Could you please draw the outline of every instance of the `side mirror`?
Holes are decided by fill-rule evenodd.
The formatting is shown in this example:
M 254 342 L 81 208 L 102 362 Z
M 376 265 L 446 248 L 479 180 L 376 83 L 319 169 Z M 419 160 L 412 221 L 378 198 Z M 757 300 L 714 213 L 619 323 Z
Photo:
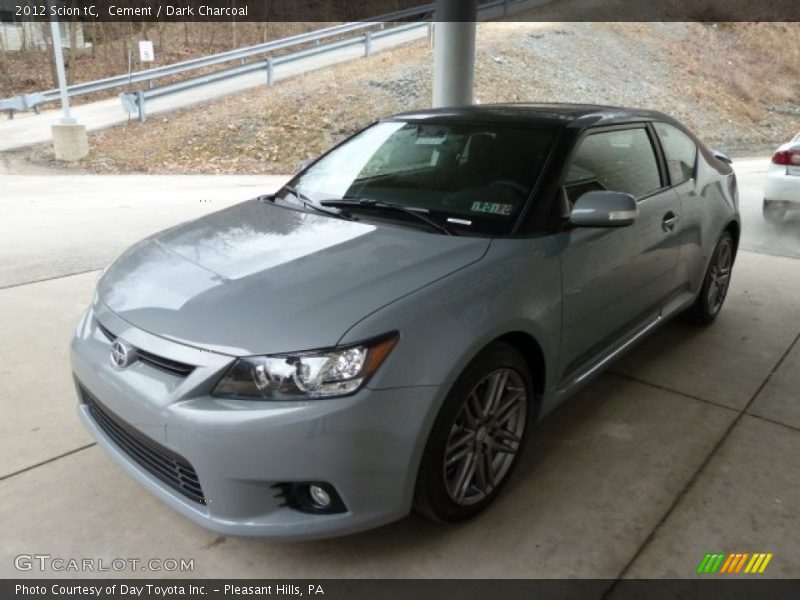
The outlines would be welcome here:
M 712 150 L 712 155 L 713 153 L 714 157 L 723 162 L 727 164 L 732 165 L 733 161 L 729 156 L 721 152 L 714 150 Z
M 574 227 L 622 227 L 630 225 L 636 220 L 638 209 L 635 199 L 630 194 L 610 191 L 589 191 L 578 198 L 573 207 L 569 221 Z
M 299 163 L 296 173 L 303 171 L 308 167 L 314 162 L 314 159 L 305 159 Z

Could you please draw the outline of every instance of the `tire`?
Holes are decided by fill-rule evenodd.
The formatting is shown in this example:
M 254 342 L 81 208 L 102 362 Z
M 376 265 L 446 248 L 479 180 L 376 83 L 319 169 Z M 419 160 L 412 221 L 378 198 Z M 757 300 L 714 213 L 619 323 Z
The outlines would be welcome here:
M 765 199 L 763 202 L 762 213 L 765 220 L 769 223 L 775 225 L 779 225 L 784 221 L 787 211 L 785 206 L 780 203 L 773 202 Z
M 728 292 L 735 255 L 735 249 L 731 234 L 726 231 L 721 236 L 714 250 L 699 293 L 689 312 L 692 321 L 700 325 L 709 325 L 715 321 L 723 305 Z
M 452 387 L 435 421 L 425 447 L 415 485 L 414 506 L 416 511 L 436 521 L 451 523 L 470 518 L 483 510 L 495 499 L 509 479 L 522 451 L 533 407 L 533 383 L 526 361 L 512 346 L 502 343 L 493 343 L 481 352 L 467 367 Z M 492 386 L 501 392 L 491 395 Z

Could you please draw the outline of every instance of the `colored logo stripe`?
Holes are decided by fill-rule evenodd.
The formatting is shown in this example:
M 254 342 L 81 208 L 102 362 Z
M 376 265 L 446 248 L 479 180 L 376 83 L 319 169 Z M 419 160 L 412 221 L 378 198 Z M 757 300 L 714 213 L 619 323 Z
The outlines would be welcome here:
M 740 572 L 749 556 L 749 553 L 738 553 L 730 555 L 733 557 L 728 568 L 721 571 L 721 573 L 727 573 L 731 574 Z
M 723 573 L 730 572 L 728 571 L 732 564 L 735 564 L 735 560 L 734 560 L 736 556 L 735 554 L 729 554 L 728 557 L 724 563 L 722 567 L 721 572 Z
M 716 573 L 726 555 L 723 553 L 716 553 L 712 554 L 706 554 L 703 560 L 697 570 L 697 573 Z
M 698 567 L 696 572 L 702 574 L 712 574 L 716 573 L 725 574 L 736 574 L 740 573 L 751 574 L 762 574 L 773 557 L 773 553 L 707 553 Z
M 757 553 L 759 554 L 754 554 L 744 571 L 746 573 L 763 573 L 773 556 L 773 553 Z

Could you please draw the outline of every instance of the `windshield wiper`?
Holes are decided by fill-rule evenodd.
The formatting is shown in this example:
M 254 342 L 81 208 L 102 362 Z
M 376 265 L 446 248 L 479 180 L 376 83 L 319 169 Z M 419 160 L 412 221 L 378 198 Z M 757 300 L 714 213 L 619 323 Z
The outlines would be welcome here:
M 301 192 L 296 188 L 292 186 L 286 185 L 282 189 L 287 191 L 298 199 L 305 206 L 325 215 L 340 218 L 347 220 L 353 220 L 353 216 L 348 212 L 343 210 L 337 212 L 326 210 L 318 205 L 307 196 Z M 326 202 L 319 203 L 327 206 Z
M 364 198 L 358 199 L 352 199 L 344 198 L 337 200 L 328 200 L 319 202 L 322 206 L 345 209 L 348 208 L 363 208 L 381 210 L 390 210 L 403 213 L 425 223 L 430 226 L 443 233 L 450 236 L 455 234 L 445 226 L 417 211 L 400 204 Z

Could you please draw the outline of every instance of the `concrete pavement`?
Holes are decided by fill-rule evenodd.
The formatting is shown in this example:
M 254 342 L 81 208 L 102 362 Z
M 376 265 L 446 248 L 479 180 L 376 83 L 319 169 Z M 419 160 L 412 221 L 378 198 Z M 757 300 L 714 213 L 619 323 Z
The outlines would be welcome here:
M 121 248 L 150 231 L 268 190 L 279 181 L 266 179 L 108 177 L 83 179 L 70 177 L 16 179 L 14 196 L 0 201 L 0 239 L 17 236 L 0 250 L 0 276 L 8 287 L 0 290 L 0 429 L 0 577 L 20 576 L 11 563 L 16 554 L 40 552 L 67 558 L 193 558 L 197 577 L 691 577 L 706 552 L 774 552 L 766 577 L 799 577 L 800 531 L 797 451 L 800 446 L 800 261 L 790 256 L 781 239 L 747 235 L 758 229 L 752 208 L 761 200 L 749 192 L 742 200 L 745 217 L 742 245 L 771 253 L 740 251 L 726 307 L 712 328 L 695 328 L 675 320 L 635 349 L 591 386 L 536 426 L 520 467 L 499 503 L 479 518 L 456 528 L 436 525 L 414 516 L 377 530 L 340 539 L 294 544 L 219 536 L 199 528 L 148 495 L 95 446 L 75 418 L 75 397 L 67 362 L 67 340 L 80 312 L 90 300 L 97 270 Z M 65 209 L 48 200 L 47 189 L 70 190 Z M 758 166 L 740 177 L 749 190 L 758 190 Z M 187 574 L 122 571 L 114 576 L 178 576 Z M 36 234 L 29 225 L 41 222 L 47 234 Z M 72 255 L 72 260 L 51 264 L 50 257 Z M 209 194 L 212 200 L 208 208 L 198 201 Z
M 4 528 L 0 551 L 0 577 L 14 577 L 13 555 L 40 551 L 63 557 L 194 558 L 196 577 L 620 577 L 689 577 L 707 551 L 767 551 L 776 553 L 768 575 L 797 577 L 798 531 L 795 517 L 798 504 L 796 449 L 800 446 L 800 431 L 769 406 L 779 404 L 796 419 L 800 372 L 789 367 L 799 351 L 797 306 L 779 302 L 770 284 L 773 273 L 793 281 L 791 293 L 800 296 L 800 271 L 797 260 L 744 252 L 740 256 L 726 310 L 711 329 L 686 331 L 680 322 L 668 326 L 647 343 L 664 351 L 647 355 L 647 366 L 670 372 L 682 384 L 683 356 L 671 342 L 678 331 L 688 339 L 683 351 L 704 367 L 701 377 L 718 381 L 721 390 L 707 397 L 702 389 L 692 396 L 650 377 L 646 367 L 629 375 L 630 362 L 641 360 L 637 351 L 536 427 L 518 473 L 498 504 L 480 518 L 456 528 L 436 525 L 414 516 L 384 528 L 341 539 L 292 544 L 217 536 L 198 527 L 152 498 L 91 443 L 74 416 L 75 399 L 66 362 L 66 340 L 78 314 L 92 293 L 94 272 L 0 290 L 3 376 L 0 397 L 6 417 L 0 428 L 0 520 Z M 763 350 L 770 369 L 748 371 L 745 379 L 757 387 L 744 406 L 733 408 L 719 402 L 720 397 L 740 395 L 741 380 L 728 380 L 715 355 L 722 354 L 737 362 L 742 312 L 748 310 L 754 293 L 763 313 L 777 315 L 758 337 L 774 337 L 780 327 L 791 330 L 780 343 Z

